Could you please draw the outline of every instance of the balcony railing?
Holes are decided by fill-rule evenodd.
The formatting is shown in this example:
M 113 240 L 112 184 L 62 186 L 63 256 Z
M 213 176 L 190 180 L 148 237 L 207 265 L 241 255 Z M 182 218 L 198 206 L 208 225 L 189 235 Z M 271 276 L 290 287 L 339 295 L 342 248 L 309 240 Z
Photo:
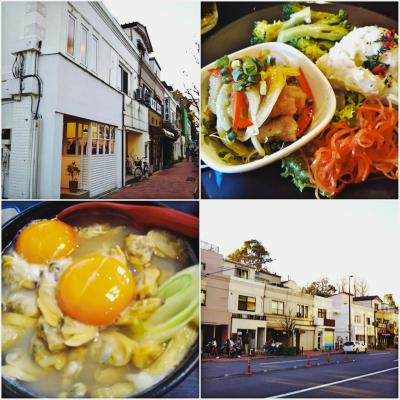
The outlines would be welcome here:
M 333 327 L 335 327 L 335 320 L 331 319 L 326 319 L 325 317 L 324 322 L 324 326 Z
M 266 316 L 245 314 L 232 314 L 232 318 L 241 319 L 245 319 L 262 320 L 266 320 Z

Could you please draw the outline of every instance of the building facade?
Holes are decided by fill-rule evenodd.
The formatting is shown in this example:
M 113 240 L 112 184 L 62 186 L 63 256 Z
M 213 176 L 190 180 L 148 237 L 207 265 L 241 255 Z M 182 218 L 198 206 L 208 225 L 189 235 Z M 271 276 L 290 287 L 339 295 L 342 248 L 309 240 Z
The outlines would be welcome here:
M 220 254 L 217 247 L 207 243 L 202 243 L 202 339 L 207 342 L 213 337 L 217 337 L 220 344 L 228 338 L 240 336 L 249 338 L 250 349 L 258 350 L 263 349 L 264 343 L 273 341 L 283 343 L 287 346 L 296 347 L 297 352 L 314 350 L 329 351 L 341 348 L 346 341 L 353 340 L 361 341 L 372 347 L 377 345 L 388 346 L 396 346 L 398 341 L 398 308 L 395 304 L 391 295 L 386 295 L 384 302 L 377 296 L 356 297 L 347 293 L 338 293 L 328 297 L 307 294 L 304 289 L 291 280 L 283 281 L 279 275 L 263 271 L 258 273 L 254 267 L 226 259 Z M 350 324 L 349 321 L 349 298 L 350 300 Z
M 120 25 L 101 2 L 10 2 L 2 4 L 2 167 L 3 198 L 41 198 L 52 199 L 76 197 L 96 197 L 125 185 L 131 177 L 136 158 L 145 159 L 150 165 L 150 173 L 164 167 L 162 141 L 174 141 L 176 137 L 168 138 L 162 126 L 165 90 L 161 80 L 161 67 L 152 55 L 153 49 L 146 27 L 138 22 Z M 76 181 L 77 190 L 71 190 L 71 181 Z

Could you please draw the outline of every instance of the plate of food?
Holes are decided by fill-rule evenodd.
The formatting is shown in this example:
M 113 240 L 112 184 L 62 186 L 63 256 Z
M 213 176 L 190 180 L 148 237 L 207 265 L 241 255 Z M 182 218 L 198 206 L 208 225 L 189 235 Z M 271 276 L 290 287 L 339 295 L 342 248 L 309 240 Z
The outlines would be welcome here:
M 397 84 L 398 50 L 397 22 L 374 12 L 345 4 L 283 3 L 277 6 L 267 7 L 246 15 L 208 37 L 202 44 L 201 105 L 202 160 L 204 164 L 202 175 L 202 192 L 205 198 L 308 198 L 312 197 L 333 198 L 341 197 L 358 198 L 398 198 L 398 88 Z
M 40 204 L 23 212 L 11 220 L 3 228 L 2 278 L 2 364 L 3 396 L 16 397 L 160 397 L 188 375 L 198 362 L 198 238 L 198 221 L 196 217 L 174 210 L 153 205 L 132 205 L 102 202 L 80 203 L 51 202 Z

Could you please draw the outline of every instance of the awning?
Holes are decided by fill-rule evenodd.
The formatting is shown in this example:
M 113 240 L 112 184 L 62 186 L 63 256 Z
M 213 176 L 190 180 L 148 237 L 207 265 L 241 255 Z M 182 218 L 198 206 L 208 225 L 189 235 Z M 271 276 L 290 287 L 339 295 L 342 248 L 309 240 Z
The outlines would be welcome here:
M 175 134 L 165 129 L 163 129 L 164 134 L 168 137 L 174 139 L 175 139 Z

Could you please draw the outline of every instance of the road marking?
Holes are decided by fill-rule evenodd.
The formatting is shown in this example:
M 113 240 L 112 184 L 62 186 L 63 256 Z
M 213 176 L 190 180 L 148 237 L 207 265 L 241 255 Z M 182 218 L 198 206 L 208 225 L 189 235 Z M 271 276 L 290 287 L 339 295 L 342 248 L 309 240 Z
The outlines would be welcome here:
M 397 362 L 398 360 L 399 359 L 395 359 L 394 361 L 393 359 L 393 362 Z
M 271 398 L 279 398 L 306 392 L 323 388 L 355 380 L 364 378 L 365 377 L 371 376 L 387 372 L 389 371 L 398 369 L 398 367 L 392 367 L 394 368 L 389 368 L 384 370 L 378 371 L 371 373 L 358 376 L 341 380 L 320 385 L 309 388 L 299 390 L 282 394 L 273 396 L 269 397 Z
M 369 356 L 383 355 L 388 354 L 392 354 L 389 352 L 384 352 L 382 353 L 368 353 Z
M 276 364 L 285 363 L 300 362 L 304 362 L 307 360 L 303 359 L 301 360 L 294 360 L 280 361 L 265 363 L 261 363 L 258 365 L 267 365 Z M 312 361 L 318 360 L 318 358 L 313 358 L 309 360 Z

